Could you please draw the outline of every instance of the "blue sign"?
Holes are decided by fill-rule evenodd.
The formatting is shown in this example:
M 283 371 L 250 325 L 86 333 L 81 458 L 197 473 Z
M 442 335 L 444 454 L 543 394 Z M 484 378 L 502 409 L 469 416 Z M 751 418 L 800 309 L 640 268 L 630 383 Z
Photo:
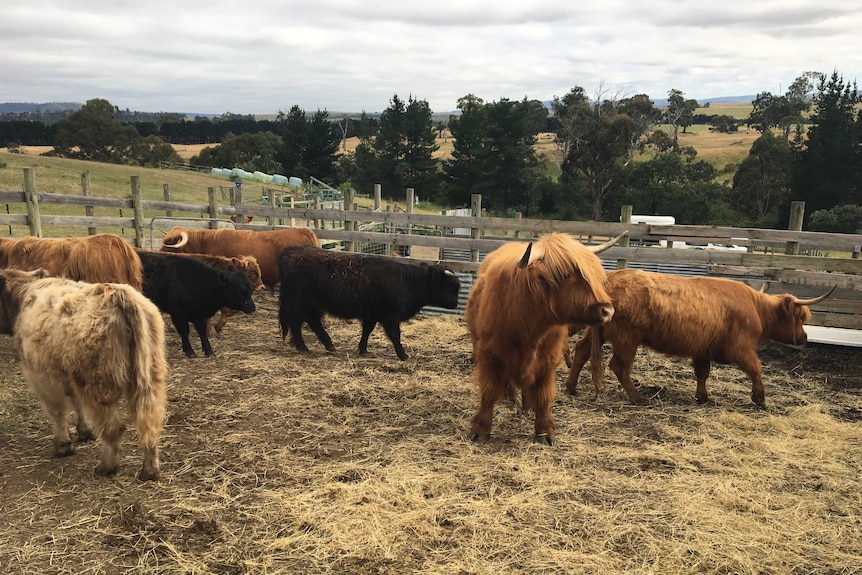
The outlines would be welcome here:
M 242 181 L 238 179 L 235 182 L 235 187 L 238 188 L 242 188 Z

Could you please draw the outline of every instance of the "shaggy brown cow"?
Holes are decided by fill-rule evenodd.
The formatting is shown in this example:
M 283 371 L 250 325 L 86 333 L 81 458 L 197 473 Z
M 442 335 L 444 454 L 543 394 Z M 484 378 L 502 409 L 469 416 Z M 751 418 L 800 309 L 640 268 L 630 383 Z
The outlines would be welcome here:
M 608 274 L 607 288 L 615 309 L 613 320 L 597 328 L 587 327 L 576 345 L 571 369 L 566 385 L 568 393 L 575 394 L 579 372 L 590 357 L 590 350 L 597 332 L 601 341 L 610 341 L 613 351 L 610 367 L 633 403 L 647 405 L 650 401 L 636 390 L 631 379 L 631 370 L 638 346 L 645 345 L 668 356 L 691 357 L 697 381 L 696 400 L 701 403 L 709 401 L 705 385 L 712 361 L 737 365 L 752 381 L 751 400 L 762 408 L 766 408 L 757 348 L 765 341 L 771 340 L 790 345 L 804 345 L 808 340 L 803 326 L 810 318 L 809 306 L 820 302 L 831 294 L 835 287 L 820 297 L 803 300 L 789 294 L 769 295 L 736 280 L 702 277 L 684 277 L 634 270 L 619 270 Z
M 162 241 L 161 251 L 176 253 L 202 253 L 230 257 L 244 255 L 255 257 L 260 267 L 262 283 L 272 292 L 279 281 L 278 255 L 282 248 L 295 245 L 319 245 L 317 238 L 313 231 L 307 228 L 290 228 L 260 231 L 224 229 L 213 230 L 207 229 L 187 229 L 180 227 L 175 227 L 168 232 Z
M 470 436 L 472 440 L 486 440 L 490 435 L 494 404 L 514 388 L 520 388 L 524 405 L 535 410 L 535 440 L 550 445 L 554 440 L 554 424 L 550 409 L 556 391 L 554 372 L 563 357 L 569 325 L 573 323 L 595 324 L 608 321 L 615 313 L 603 286 L 606 276 L 599 259 L 595 254 L 613 245 L 620 237 L 598 246 L 585 247 L 567 234 L 552 233 L 526 246 L 522 243 L 507 243 L 488 254 L 481 266 L 467 302 L 466 321 L 472 340 L 475 365 L 473 376 L 479 387 L 479 409 L 473 418 Z
M 67 416 L 72 409 L 76 412 L 78 441 L 92 438 L 94 432 L 102 444 L 101 463 L 94 469 L 97 476 L 116 474 L 119 464 L 119 448 L 126 429 L 120 406 L 123 400 L 134 421 L 139 440 L 144 449 L 144 461 L 138 476 L 140 480 L 156 480 L 159 476 L 158 443 L 165 417 L 167 367 L 163 319 L 157 307 L 139 292 L 124 284 L 78 282 L 62 278 L 46 277 L 44 269 L 28 272 L 12 269 L 0 270 L 0 333 L 13 335 L 19 353 L 23 375 L 54 425 L 54 450 L 56 456 L 72 455 L 75 449 L 67 425 Z
M 110 234 L 97 234 L 90 236 L 63 238 L 48 238 L 26 237 L 18 240 L 5 238 L 0 238 L 0 268 L 12 267 L 24 270 L 31 270 L 42 268 L 54 276 L 95 283 L 103 282 L 128 284 L 140 291 L 142 286 L 141 269 L 141 262 L 134 250 L 122 237 Z

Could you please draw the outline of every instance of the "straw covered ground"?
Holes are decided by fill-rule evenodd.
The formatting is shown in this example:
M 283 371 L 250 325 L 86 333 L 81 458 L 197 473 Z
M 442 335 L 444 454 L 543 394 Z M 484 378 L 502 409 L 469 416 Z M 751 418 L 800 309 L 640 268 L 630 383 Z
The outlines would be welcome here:
M 749 399 L 749 382 L 736 368 L 714 367 L 708 386 L 714 403 L 701 406 L 693 402 L 694 382 L 688 363 L 642 351 L 636 366 L 637 380 L 655 396 L 649 408 L 631 406 L 609 372 L 602 392 L 594 400 L 584 373 L 580 396 L 559 395 L 554 407 L 559 444 L 546 448 L 532 443 L 532 419 L 508 404 L 497 407 L 491 442 L 473 445 L 466 436 L 477 401 L 471 379 L 470 341 L 461 316 L 419 316 L 403 325 L 409 360 L 400 362 L 379 327 L 371 339 L 368 358 L 355 356 L 360 324 L 333 319 L 328 322 L 338 353 L 327 354 L 309 333 L 310 355 L 300 355 L 279 338 L 276 297 L 261 293 L 256 314 L 233 318 L 215 344 L 217 358 L 185 359 L 172 326 L 168 333 L 170 365 L 169 418 L 162 445 L 162 480 L 143 484 L 134 478 L 142 458 L 129 430 L 119 475 L 106 479 L 93 477 L 98 447 L 85 444 L 73 458 L 51 458 L 50 427 L 22 381 L 10 337 L 0 337 L 0 573 L 150 573 L 157 574 L 407 573 L 495 574 L 508 573 L 641 573 L 862 574 L 862 352 L 813 346 L 804 352 L 771 345 L 762 350 L 769 412 L 755 410 Z M 567 372 L 557 371 L 561 389 Z

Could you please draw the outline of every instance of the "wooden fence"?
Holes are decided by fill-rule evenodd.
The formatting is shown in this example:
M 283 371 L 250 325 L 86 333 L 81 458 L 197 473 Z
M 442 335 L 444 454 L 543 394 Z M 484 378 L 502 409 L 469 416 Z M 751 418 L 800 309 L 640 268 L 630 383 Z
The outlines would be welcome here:
M 550 220 L 484 217 L 479 196 L 474 196 L 469 217 L 413 213 L 413 191 L 408 189 L 403 209 L 381 209 L 378 187 L 375 191 L 376 210 L 360 209 L 346 193 L 342 208 L 289 207 L 276 205 L 274 195 L 265 202 L 247 203 L 238 192 L 231 203 L 219 203 L 219 193 L 209 187 L 206 203 L 171 202 L 165 185 L 165 199 L 143 199 L 138 176 L 131 176 L 129 199 L 37 192 L 32 170 L 24 170 L 24 191 L 0 191 L 0 203 L 6 203 L 6 213 L 0 213 L 0 226 L 6 226 L 10 236 L 42 235 L 46 227 L 60 232 L 47 235 L 83 235 L 103 232 L 120 234 L 136 246 L 156 247 L 163 232 L 175 225 L 212 228 L 228 226 L 256 230 L 295 226 L 312 227 L 324 246 L 355 251 L 371 251 L 368 246 L 383 247 L 380 251 L 431 260 L 444 260 L 457 272 L 476 272 L 482 256 L 507 241 L 526 241 L 552 231 L 570 233 L 585 243 L 602 241 L 628 229 L 628 238 L 600 255 L 607 268 L 634 267 L 684 275 L 710 275 L 736 278 L 772 293 L 790 292 L 802 297 L 812 297 L 835 285 L 835 294 L 812 310 L 812 325 L 860 330 L 862 326 L 862 261 L 859 257 L 862 235 L 731 227 Z M 796 205 L 790 227 L 801 227 L 801 206 Z M 94 210 L 117 209 L 119 216 L 94 215 Z M 722 251 L 724 245 L 743 246 L 746 251 Z M 244 223 L 246 215 L 254 218 L 251 224 L 230 222 L 230 215 Z M 679 246 L 681 242 L 692 245 L 689 250 L 658 245 Z M 620 219 L 627 220 L 632 212 L 625 207 Z M 712 244 L 720 249 L 698 249 Z

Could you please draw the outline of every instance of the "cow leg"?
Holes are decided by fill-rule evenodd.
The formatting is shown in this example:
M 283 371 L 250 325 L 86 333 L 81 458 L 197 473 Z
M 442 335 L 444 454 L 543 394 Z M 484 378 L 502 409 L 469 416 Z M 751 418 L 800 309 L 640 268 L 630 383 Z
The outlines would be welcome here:
M 171 320 L 181 339 L 183 353 L 188 357 L 195 357 L 196 355 L 190 343 L 189 336 L 190 330 L 188 322 L 185 318 L 182 318 L 171 316 Z
M 227 322 L 227 319 L 233 315 L 234 315 L 234 311 L 229 308 L 221 308 L 220 312 L 219 319 L 215 326 L 215 331 L 220 334 Z
M 215 355 L 207 335 L 207 327 L 208 321 L 206 319 L 195 321 L 193 324 L 199 336 L 203 351 L 206 357 L 210 357 Z
M 505 372 L 505 366 L 497 359 L 485 357 L 477 357 L 477 363 L 475 372 L 479 390 L 479 407 L 471 422 L 470 440 L 476 442 L 489 440 L 492 425 L 494 405 L 502 398 L 507 386 L 507 376 Z
M 400 360 L 405 360 L 409 357 L 402 345 L 401 340 L 401 336 L 400 323 L 396 320 L 388 320 L 380 322 L 385 331 L 385 332 L 395 348 L 396 353 Z
M 102 477 L 115 474 L 118 470 L 120 457 L 120 446 L 126 427 L 117 403 L 113 402 L 99 405 L 95 404 L 87 405 L 85 411 L 92 422 L 102 445 L 101 461 L 94 471 L 95 475 Z
M 631 371 L 637 348 L 624 348 L 618 349 L 614 347 L 613 354 L 609 365 L 632 402 L 638 405 L 649 405 L 649 399 L 636 390 L 631 378 Z
M 697 381 L 697 386 L 695 398 L 698 403 L 703 404 L 708 402 L 709 400 L 708 394 L 706 388 L 706 381 L 709 375 L 711 366 L 709 358 L 697 357 L 692 359 L 692 362 Z
M 367 346 L 370 335 L 378 322 L 372 319 L 362 319 L 362 332 L 358 348 L 358 352 L 361 356 L 367 354 Z
M 555 431 L 554 420 L 550 408 L 554 401 L 556 390 L 554 375 L 555 370 L 548 367 L 542 367 L 540 371 L 529 385 L 522 388 L 525 404 L 533 408 L 535 413 L 534 438 L 535 442 L 546 445 L 553 445 L 555 441 Z
M 302 334 L 302 322 L 291 321 L 289 324 L 289 331 L 291 335 L 291 342 L 298 351 L 302 352 L 309 353 L 310 351 L 304 341 Z
M 74 407 L 76 418 L 76 441 L 78 444 L 94 440 L 96 437 L 85 416 L 81 403 L 74 394 L 70 399 Z
M 61 457 L 69 456 L 75 454 L 75 448 L 69 433 L 67 417 L 70 410 L 71 397 L 66 395 L 63 390 L 65 386 L 61 380 L 53 377 L 51 373 L 35 373 L 27 366 L 26 357 L 21 365 L 23 375 L 33 392 L 40 401 L 43 411 L 53 424 L 54 457 Z
M 322 323 L 322 316 L 316 315 L 307 319 L 308 324 L 326 350 L 332 352 L 337 351 L 328 333 Z
M 767 409 L 765 401 L 765 393 L 762 381 L 762 365 L 755 351 L 749 353 L 735 363 L 748 375 L 752 382 L 751 400 L 762 409 Z
M 569 395 L 577 395 L 577 385 L 579 376 L 584 366 L 590 358 L 591 348 L 591 334 L 585 332 L 584 336 L 579 339 L 575 346 L 571 360 L 570 372 L 566 382 L 566 390 Z

